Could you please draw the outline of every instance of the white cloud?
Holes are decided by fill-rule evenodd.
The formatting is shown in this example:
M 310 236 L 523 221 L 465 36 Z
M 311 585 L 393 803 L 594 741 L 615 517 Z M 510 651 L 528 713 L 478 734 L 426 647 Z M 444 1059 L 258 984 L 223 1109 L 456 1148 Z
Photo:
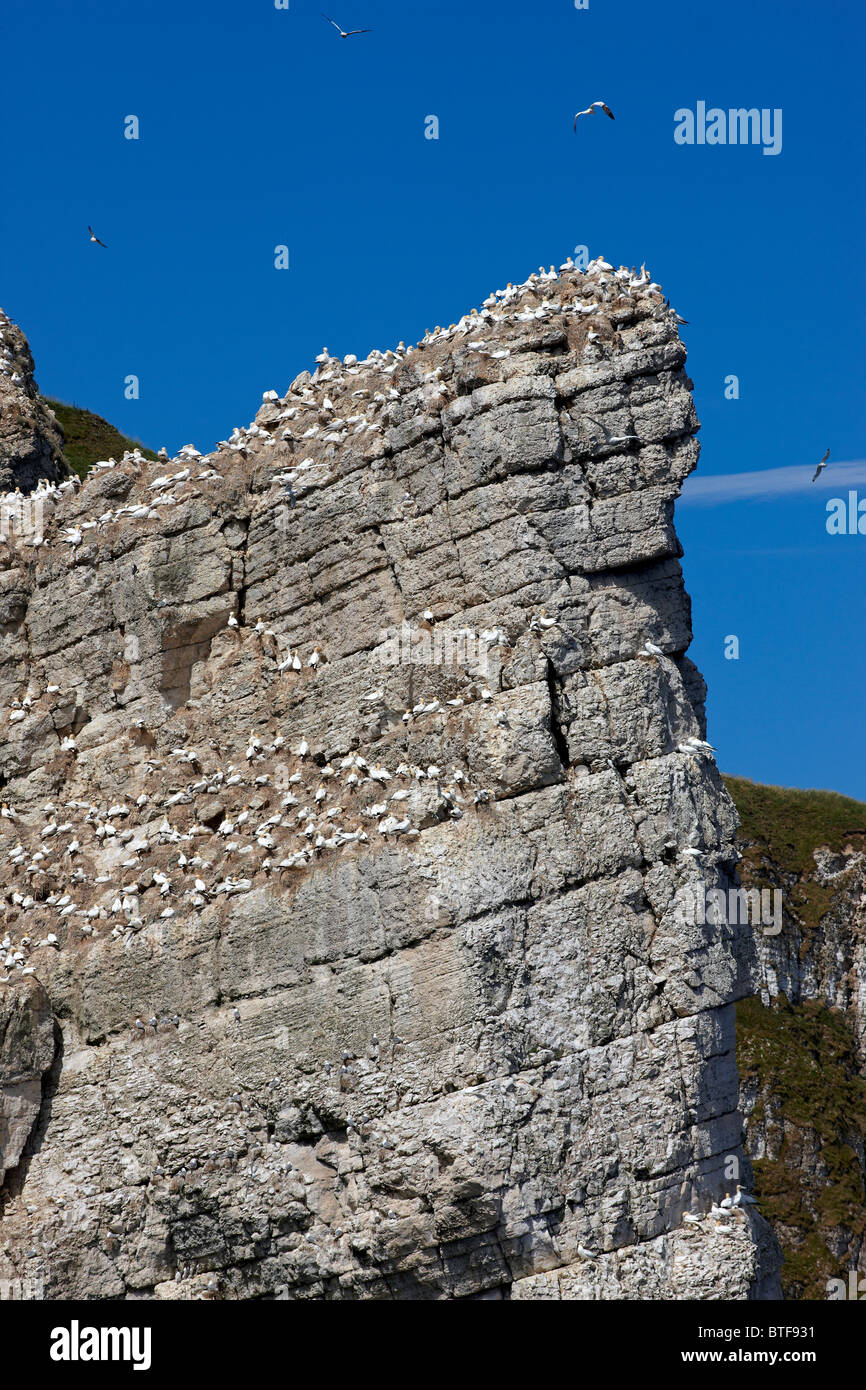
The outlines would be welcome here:
M 680 505 L 720 505 L 745 500 L 763 500 L 813 492 L 823 495 L 844 495 L 848 489 L 866 483 L 866 459 L 834 463 L 832 458 L 816 482 L 811 482 L 816 467 L 799 465 L 740 473 L 705 476 L 689 476 L 684 485 Z

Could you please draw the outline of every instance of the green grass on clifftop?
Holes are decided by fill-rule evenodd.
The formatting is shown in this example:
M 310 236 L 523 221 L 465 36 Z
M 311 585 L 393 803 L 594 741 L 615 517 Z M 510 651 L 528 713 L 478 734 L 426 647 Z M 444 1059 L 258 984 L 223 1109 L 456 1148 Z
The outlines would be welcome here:
M 119 460 L 125 451 L 140 448 L 145 457 L 151 460 L 157 459 L 155 453 L 141 445 L 139 441 L 126 437 L 101 417 L 85 409 L 46 397 L 45 402 L 54 412 L 63 430 L 65 438 L 64 455 L 71 468 L 80 477 L 84 479 L 93 463 L 113 457 Z
M 786 872 L 801 874 L 811 872 L 814 867 L 812 851 L 821 844 L 837 852 L 852 835 L 866 835 L 866 804 L 832 792 L 761 785 L 742 778 L 725 775 L 723 779 L 741 817 L 741 840 L 764 846 L 776 864 Z
M 781 877 L 791 882 L 787 900 L 807 930 L 816 926 L 833 903 L 834 887 L 814 881 L 815 863 L 812 851 L 825 845 L 833 852 L 839 852 L 849 843 L 856 849 L 866 849 L 866 804 L 829 791 L 805 790 L 761 785 L 739 777 L 724 776 L 724 781 L 742 820 L 738 843 L 743 853 L 742 876 L 745 885 L 766 884 L 768 868 L 773 871 L 773 882 Z
M 748 1125 L 750 1152 L 759 1147 L 765 1157 L 752 1159 L 760 1208 L 778 1235 L 784 1252 L 783 1287 L 786 1298 L 824 1299 L 828 1278 L 847 1277 L 847 1260 L 831 1249 L 841 1231 L 855 1251 L 866 1238 L 866 1196 L 862 1158 L 866 1132 L 866 1083 L 859 1074 L 856 1042 L 846 1015 L 813 1000 L 792 1006 L 782 994 L 767 1008 L 755 997 L 737 1003 L 737 1059 L 742 1083 L 757 1094 Z

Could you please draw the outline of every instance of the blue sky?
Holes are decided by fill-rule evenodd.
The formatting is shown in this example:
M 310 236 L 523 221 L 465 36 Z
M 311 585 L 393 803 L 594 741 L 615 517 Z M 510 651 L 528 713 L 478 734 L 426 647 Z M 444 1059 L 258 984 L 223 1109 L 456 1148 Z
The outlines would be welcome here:
M 4 196 L 0 216 L 0 304 L 29 334 L 42 390 L 91 408 L 154 447 L 209 446 L 252 417 L 265 388 L 284 389 L 324 345 L 341 354 L 417 339 L 428 326 L 450 322 L 496 287 L 584 246 L 616 263 L 647 264 L 683 315 L 704 448 L 698 477 L 811 467 L 829 445 L 832 463 L 820 484 L 754 499 L 735 487 L 709 504 L 695 493 L 676 510 L 696 635 L 691 654 L 709 681 L 709 732 L 724 770 L 779 784 L 828 787 L 866 799 L 862 698 L 866 675 L 865 536 L 829 536 L 824 528 L 835 463 L 866 458 L 862 405 L 864 372 L 862 60 L 866 23 L 860 4 L 737 0 L 712 4 L 593 0 L 581 11 L 569 0 L 413 0 L 327 0 L 323 7 L 346 28 L 372 26 L 374 33 L 343 42 L 320 16 L 321 0 L 291 0 L 287 11 L 266 0 L 136 0 L 136 4 L 4 0 L 0 15 L 4 73 Z M 675 110 L 706 106 L 782 108 L 782 150 L 674 143 Z M 598 115 L 571 129 L 574 111 L 601 97 L 615 110 L 615 124 Z M 291 270 L 274 270 L 275 245 L 289 246 Z M 140 140 L 123 139 L 124 117 L 139 117 Z M 123 398 L 127 374 L 140 377 L 140 400 Z M 425 116 L 440 118 L 440 140 L 424 140 Z M 724 639 L 740 637 L 740 660 L 724 660 Z M 724 399 L 726 375 L 739 377 L 739 400 Z M 108 243 L 108 252 L 89 245 L 87 223 Z

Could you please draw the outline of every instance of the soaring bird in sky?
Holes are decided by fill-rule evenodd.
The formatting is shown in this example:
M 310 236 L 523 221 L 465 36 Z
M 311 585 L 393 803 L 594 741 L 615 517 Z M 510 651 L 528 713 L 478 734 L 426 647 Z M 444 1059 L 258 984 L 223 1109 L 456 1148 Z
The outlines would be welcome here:
M 92 243 L 95 243 L 107 249 L 106 244 L 101 241 L 95 234 L 91 226 L 88 226 L 89 238 Z
M 576 133 L 577 122 L 580 117 L 585 115 L 594 114 L 595 110 L 600 107 L 611 120 L 615 119 L 614 114 L 605 102 L 601 101 L 594 101 L 586 110 L 577 112 L 574 119 L 574 129 Z
M 827 464 L 830 453 L 829 447 L 818 464 L 812 479 L 812 482 L 816 481 Z
M 343 31 L 339 25 L 322 11 L 322 17 L 326 18 L 331 25 L 336 28 L 341 38 L 347 38 L 355 35 L 372 32 L 370 29 L 358 29 L 351 31 Z

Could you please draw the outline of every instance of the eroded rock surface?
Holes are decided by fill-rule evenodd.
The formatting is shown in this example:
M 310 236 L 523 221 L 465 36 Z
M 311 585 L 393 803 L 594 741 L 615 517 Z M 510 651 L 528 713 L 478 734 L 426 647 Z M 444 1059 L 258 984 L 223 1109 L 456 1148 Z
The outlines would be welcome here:
M 825 1299 L 832 1279 L 847 1283 L 851 1270 L 866 1271 L 866 909 L 866 805 L 834 794 L 757 786 L 739 779 L 726 779 L 742 813 L 743 883 L 754 893 L 775 894 L 778 909 L 773 928 L 756 931 L 758 1000 L 745 1002 L 739 1009 L 740 1108 L 747 1122 L 747 1149 L 754 1164 L 758 1191 L 784 1252 L 783 1285 L 786 1298 Z
M 34 365 L 28 344 L 21 330 L 0 310 L 0 493 L 12 492 L 19 487 L 22 493 L 30 492 L 40 479 L 58 481 L 68 476 L 69 471 L 63 457 L 63 435 L 54 414 L 40 397 L 34 378 Z
M 42 1102 L 42 1081 L 55 1059 L 54 1020 L 45 990 L 30 976 L 0 989 L 0 1188 L 7 1172 L 17 1165 L 39 1115 Z
M 703 739 L 703 682 L 685 654 L 692 633 L 673 522 L 674 499 L 697 458 L 696 421 L 675 321 L 649 277 L 596 264 L 514 286 L 414 349 L 320 362 L 207 458 L 190 447 L 160 465 L 131 454 L 58 499 L 44 546 L 10 546 L 0 576 L 3 817 L 0 832 L 6 991 L 31 969 L 46 991 L 64 1039 L 38 1148 L 0 1200 L 0 1276 L 42 1279 L 48 1297 L 764 1297 L 778 1290 L 775 1247 L 760 1217 L 735 1216 L 730 1233 L 681 1224 L 722 1194 L 729 1157 L 742 1160 L 732 1001 L 750 990 L 751 934 L 687 921 L 674 900 L 691 878 L 731 882 L 735 816 Z

